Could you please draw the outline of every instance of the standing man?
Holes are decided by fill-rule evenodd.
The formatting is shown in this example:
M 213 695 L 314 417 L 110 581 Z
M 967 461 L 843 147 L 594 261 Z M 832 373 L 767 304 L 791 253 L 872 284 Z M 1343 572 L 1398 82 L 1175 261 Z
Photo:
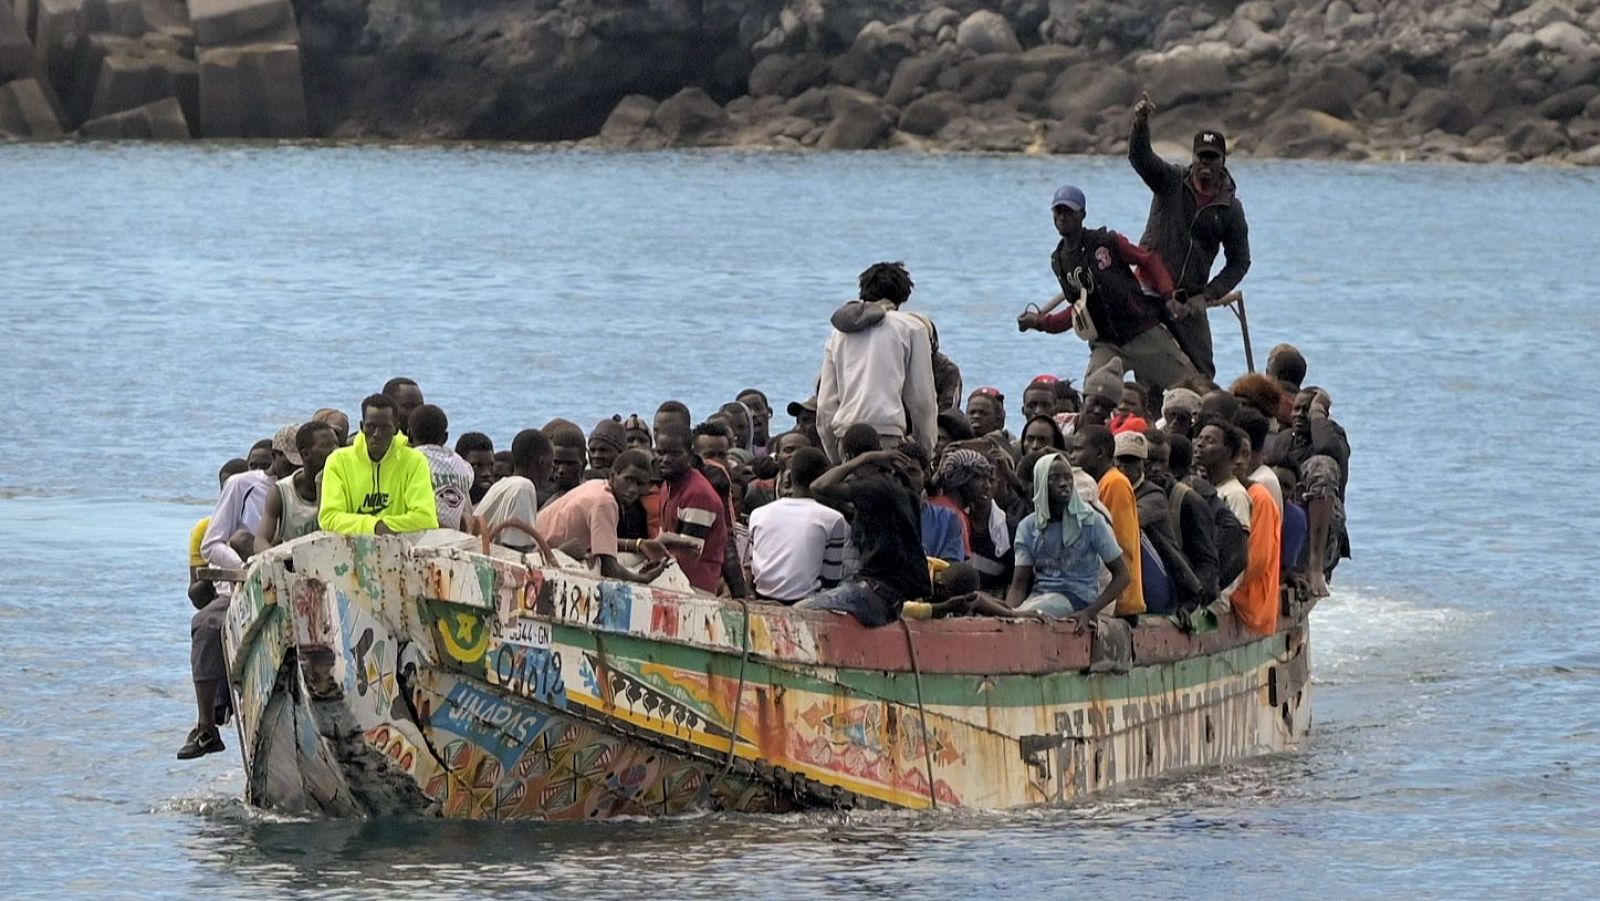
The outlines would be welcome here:
M 261 520 L 255 532 L 255 549 L 258 553 L 276 545 L 318 531 L 319 525 L 320 477 L 329 456 L 339 447 L 335 429 L 326 422 L 313 420 L 299 427 L 296 436 L 296 452 L 288 459 L 301 467 L 276 483 L 276 490 L 268 494 Z
M 870 267 L 859 276 L 859 300 L 844 304 L 830 318 L 834 329 L 825 347 L 817 399 L 817 431 L 830 460 L 841 460 L 841 437 L 850 426 L 863 423 L 875 429 L 885 445 L 894 446 L 909 439 L 931 452 L 936 440 L 938 407 L 933 378 L 930 332 L 920 320 L 900 310 L 915 286 L 903 264 L 882 262 Z
M 1178 342 L 1195 366 L 1208 377 L 1216 376 L 1207 304 L 1226 295 L 1240 283 L 1250 266 L 1248 228 L 1242 203 L 1236 195 L 1236 185 L 1226 166 L 1227 139 L 1218 131 L 1206 130 L 1194 135 L 1193 160 L 1188 168 L 1167 162 L 1155 153 L 1151 144 L 1149 119 L 1155 108 L 1146 93 L 1134 107 L 1129 147 L 1129 161 L 1152 192 L 1152 201 L 1141 245 L 1154 251 L 1166 265 L 1175 286 L 1175 295 L 1168 309 Z M 1213 279 L 1211 272 L 1219 247 L 1225 255 L 1225 266 Z
M 338 449 L 328 458 L 323 477 L 319 522 L 322 530 L 342 534 L 366 534 L 385 535 L 439 528 L 432 479 L 426 458 L 411 447 L 405 436 L 398 433 L 397 403 L 386 394 L 372 394 L 362 401 L 360 430 L 352 446 Z
M 1069 302 L 1086 292 L 1088 325 L 1080 321 L 1076 327 L 1089 343 L 1090 353 L 1086 376 L 1116 357 L 1133 370 L 1138 382 L 1160 390 L 1194 376 L 1194 366 L 1162 323 L 1163 302 L 1173 296 L 1173 283 L 1159 256 L 1107 228 L 1085 229 L 1086 198 L 1079 188 L 1066 185 L 1056 191 L 1052 203 L 1053 222 L 1060 239 L 1051 259 L 1054 272 Z M 1018 329 L 1058 333 L 1074 328 L 1074 308 L 1070 305 L 1044 316 L 1033 310 L 1018 317 Z M 1148 282 L 1156 294 L 1147 293 L 1143 282 Z
M 436 405 L 423 404 L 412 413 L 407 433 L 417 451 L 427 459 L 434 491 L 440 527 L 469 532 L 473 516 L 471 492 L 476 479 L 476 472 L 473 466 L 445 445 L 448 438 L 448 420 L 444 411 Z

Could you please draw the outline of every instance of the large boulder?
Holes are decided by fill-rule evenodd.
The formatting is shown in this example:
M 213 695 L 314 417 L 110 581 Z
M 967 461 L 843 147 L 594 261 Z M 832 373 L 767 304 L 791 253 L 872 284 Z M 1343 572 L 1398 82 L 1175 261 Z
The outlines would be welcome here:
M 34 74 L 36 62 L 34 48 L 27 35 L 24 26 L 17 20 L 7 0 L 0 0 L 0 83 Z
M 1235 88 L 1226 63 L 1217 57 L 1195 53 L 1173 53 L 1158 55 L 1147 63 L 1141 63 L 1147 90 L 1157 105 L 1172 106 L 1198 100 L 1206 100 L 1227 95 Z
M 169 97 L 177 99 L 183 106 L 187 123 L 198 119 L 198 69 L 196 61 L 180 56 L 178 41 L 158 35 L 135 39 L 105 34 L 92 34 L 79 39 L 72 74 L 72 91 L 65 99 L 73 121 L 83 121 L 133 109 Z
M 1476 117 L 1463 101 L 1450 92 L 1435 88 L 1424 88 L 1417 92 L 1405 109 L 1405 116 L 1420 133 L 1436 129 L 1455 135 L 1465 135 L 1476 123 Z
M 1562 91 L 1547 98 L 1537 105 L 1537 111 L 1542 117 L 1563 122 L 1572 119 L 1582 113 L 1586 105 L 1600 93 L 1600 87 L 1593 84 L 1584 84 Z
M 182 106 L 175 98 L 169 97 L 136 108 L 89 120 L 80 127 L 78 134 L 82 137 L 92 139 L 181 140 L 192 137 Z
M 294 11 L 289 0 L 188 0 L 190 15 L 199 44 L 203 46 L 254 43 L 298 43 L 299 37 Z
M 1369 79 L 1360 72 L 1348 66 L 1335 64 L 1310 72 L 1291 81 L 1288 90 L 1290 105 L 1300 108 L 1317 110 L 1336 117 L 1349 118 L 1358 101 L 1372 88 Z
M 202 48 L 199 54 L 200 135 L 212 138 L 300 138 L 308 135 L 308 122 L 298 46 L 291 44 L 256 44 L 252 45 Z
M 651 126 L 653 116 L 659 104 L 652 98 L 641 95 L 629 95 L 620 100 L 601 127 L 599 134 L 601 138 L 609 142 L 625 142 L 639 135 Z
M 1586 31 L 1568 21 L 1558 21 L 1545 25 L 1534 32 L 1533 37 L 1542 48 L 1555 51 L 1566 56 L 1592 55 L 1595 51 L 1595 43 Z
M 815 145 L 820 149 L 841 150 L 855 150 L 873 148 L 888 134 L 894 123 L 887 108 L 875 97 L 866 93 L 843 88 L 834 88 L 829 91 L 829 104 L 833 117 Z
M 952 120 L 962 108 L 962 104 L 952 93 L 934 93 L 914 101 L 905 107 L 899 118 L 898 128 L 902 131 L 921 136 L 930 136 L 936 133 Z
M 1257 143 L 1254 154 L 1258 156 L 1307 157 L 1340 156 L 1364 141 L 1364 135 L 1360 128 L 1349 122 L 1316 110 L 1299 110 L 1279 116 L 1270 122 Z
M 1021 53 L 1022 47 L 1009 22 L 998 13 L 988 10 L 978 10 L 962 20 L 956 31 L 956 42 L 960 47 L 978 54 L 1003 53 Z
M 959 67 L 961 82 L 960 93 L 963 99 L 971 104 L 1004 97 L 1010 92 L 1012 84 L 1022 70 L 1016 55 L 1004 53 L 992 53 L 970 60 Z
M 832 62 L 832 70 L 835 81 L 871 90 L 881 80 L 886 88 L 889 77 L 899 62 L 916 54 L 918 49 L 914 36 L 907 31 L 890 27 L 879 21 L 873 21 L 864 26 L 848 50 Z
M 1541 118 L 1532 118 L 1525 121 L 1511 130 L 1507 137 L 1507 147 L 1527 160 L 1545 157 L 1569 148 L 1569 143 L 1565 134 L 1557 123 Z
M 1126 106 L 1134 102 L 1139 95 L 1139 82 L 1133 75 L 1119 68 L 1101 66 L 1091 62 L 1073 66 L 1057 78 L 1046 101 L 1053 116 L 1062 119 L 1078 119 L 1111 107 Z
M 889 104 L 902 107 L 922 93 L 927 86 L 931 85 L 949 61 L 949 56 L 940 52 L 931 52 L 902 60 L 897 65 L 884 98 Z
M 660 103 L 654 114 L 654 123 L 670 142 L 676 145 L 696 144 L 713 137 L 727 126 L 729 121 L 726 111 L 699 87 L 689 87 L 682 90 Z
M 0 86 L 0 137 L 25 138 L 54 138 L 63 135 L 61 124 L 41 85 L 34 79 L 19 79 Z

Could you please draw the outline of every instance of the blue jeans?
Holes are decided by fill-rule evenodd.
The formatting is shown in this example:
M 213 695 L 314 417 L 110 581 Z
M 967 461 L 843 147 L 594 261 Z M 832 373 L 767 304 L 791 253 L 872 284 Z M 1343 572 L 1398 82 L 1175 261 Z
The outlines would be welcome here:
M 836 611 L 850 614 L 865 626 L 876 627 L 885 625 L 899 618 L 904 599 L 899 592 L 874 579 L 859 578 L 844 582 L 839 585 L 796 604 L 797 609 Z

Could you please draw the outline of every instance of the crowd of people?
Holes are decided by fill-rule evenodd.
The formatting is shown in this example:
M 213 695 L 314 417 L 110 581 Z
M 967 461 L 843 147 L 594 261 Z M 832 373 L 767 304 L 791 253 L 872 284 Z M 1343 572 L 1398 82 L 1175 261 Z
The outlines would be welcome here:
M 179 756 L 186 759 L 223 749 L 217 726 L 227 701 L 221 641 L 229 590 L 199 575 L 202 567 L 239 570 L 252 555 L 315 531 L 375 536 L 454 528 L 526 554 L 541 540 L 604 578 L 646 583 L 673 577 L 685 590 L 846 613 L 872 628 L 906 617 L 991 616 L 1061 619 L 1091 629 L 1100 616 L 1167 615 L 1189 626 L 1227 609 L 1258 634 L 1275 632 L 1285 586 L 1318 597 L 1349 546 L 1343 509 L 1351 449 L 1326 389 L 1306 384 L 1308 362 L 1291 344 L 1272 348 L 1264 373 L 1247 373 L 1223 387 L 1216 380 L 1207 311 L 1234 289 L 1250 263 L 1244 215 L 1225 165 L 1226 139 L 1201 131 L 1189 167 L 1165 163 L 1149 149 L 1149 102 L 1136 106 L 1129 158 L 1153 194 L 1149 225 L 1139 245 L 1107 229 L 1085 229 L 1086 196 L 1075 186 L 1056 190 L 1050 205 L 1059 242 L 1050 260 L 1062 293 L 1017 319 L 1020 331 L 1073 332 L 1089 344 L 1089 365 L 1079 387 L 1064 375 L 1038 375 L 1022 388 L 1018 419 L 998 386 L 964 391 L 960 366 L 941 352 L 933 320 L 907 307 L 915 285 L 902 263 L 876 263 L 859 276 L 857 298 L 836 309 L 812 397 L 788 402 L 789 430 L 778 432 L 767 393 L 750 387 L 699 418 L 678 399 L 661 402 L 651 417 L 611 415 L 587 430 L 564 418 L 519 431 L 506 446 L 475 430 L 450 440 L 450 419 L 411 378 L 395 378 L 359 403 L 355 434 L 345 413 L 325 408 L 222 466 L 217 504 L 191 537 L 192 666 L 199 716 Z M 1227 261 L 1215 278 L 1209 273 L 1220 249 Z

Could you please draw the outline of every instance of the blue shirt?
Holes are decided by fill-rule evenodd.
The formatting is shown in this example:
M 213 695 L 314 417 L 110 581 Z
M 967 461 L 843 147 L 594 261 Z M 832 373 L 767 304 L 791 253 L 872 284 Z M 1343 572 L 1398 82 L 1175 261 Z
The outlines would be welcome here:
M 923 500 L 921 518 L 922 543 L 926 556 L 945 560 L 953 563 L 966 560 L 965 539 L 962 525 L 956 512 L 946 507 Z
M 1070 546 L 1062 547 L 1060 520 L 1052 520 L 1042 532 L 1038 529 L 1036 516 L 1030 514 L 1019 524 L 1014 543 L 1016 565 L 1033 567 L 1034 583 L 1031 594 L 1058 593 L 1066 595 L 1079 610 L 1092 603 L 1099 596 L 1099 577 L 1102 564 L 1118 558 L 1122 553 L 1111 527 L 1104 517 L 1098 514 L 1082 528 L 1076 541 Z
M 1285 504 L 1281 534 L 1281 557 L 1289 571 L 1296 571 L 1304 568 L 1308 536 L 1308 518 L 1305 509 L 1295 502 L 1290 501 Z

